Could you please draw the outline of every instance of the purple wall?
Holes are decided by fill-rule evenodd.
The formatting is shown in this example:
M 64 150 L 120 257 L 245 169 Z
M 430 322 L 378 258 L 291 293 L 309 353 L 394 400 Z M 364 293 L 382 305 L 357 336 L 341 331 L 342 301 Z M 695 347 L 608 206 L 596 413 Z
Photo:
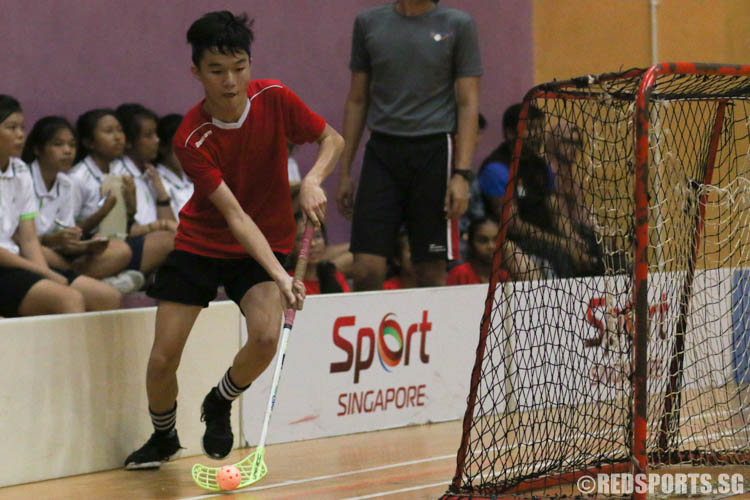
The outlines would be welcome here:
M 255 20 L 256 41 L 253 47 L 252 78 L 280 78 L 339 131 L 349 82 L 348 60 L 352 25 L 356 12 L 381 2 L 373 0 L 226 0 L 220 4 L 198 0 L 170 1 L 136 0 L 4 0 L 0 27 L 2 82 L 0 92 L 16 96 L 25 108 L 27 129 L 44 114 L 62 114 L 73 120 L 82 112 L 93 107 L 116 106 L 123 102 L 140 102 L 159 113 L 184 112 L 203 96 L 199 84 L 189 76 L 190 53 L 184 35 L 191 22 L 208 10 L 224 8 L 234 11 L 247 11 Z M 500 120 L 505 106 L 520 99 L 533 82 L 531 3 L 525 0 L 442 0 L 445 5 L 468 11 L 477 22 L 485 71 L 482 82 L 481 109 L 490 123 L 477 155 L 477 162 L 501 140 Z M 349 224 L 338 215 L 335 204 L 336 173 L 325 185 L 329 198 L 329 231 L 333 243 L 348 239 Z M 305 173 L 314 159 L 314 146 L 305 146 L 296 155 Z

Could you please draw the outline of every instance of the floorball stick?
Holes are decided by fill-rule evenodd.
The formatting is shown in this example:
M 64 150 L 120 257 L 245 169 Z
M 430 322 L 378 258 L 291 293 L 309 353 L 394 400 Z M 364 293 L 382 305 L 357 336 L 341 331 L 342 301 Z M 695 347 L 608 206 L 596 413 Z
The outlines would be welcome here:
M 264 461 L 264 448 L 272 411 L 274 407 L 282 368 L 284 361 L 288 340 L 293 324 L 296 311 L 291 308 L 285 311 L 283 330 L 268 403 L 264 418 L 261 436 L 255 451 L 241 461 L 233 464 L 240 472 L 241 478 L 236 488 L 242 488 L 252 484 L 263 478 L 267 472 L 267 467 Z M 216 477 L 221 467 L 210 467 L 199 464 L 195 464 L 192 469 L 192 477 L 197 485 L 207 490 L 214 491 L 221 491 Z M 314 227 L 308 222 L 304 234 L 295 269 L 294 281 L 302 281 L 305 274 Z

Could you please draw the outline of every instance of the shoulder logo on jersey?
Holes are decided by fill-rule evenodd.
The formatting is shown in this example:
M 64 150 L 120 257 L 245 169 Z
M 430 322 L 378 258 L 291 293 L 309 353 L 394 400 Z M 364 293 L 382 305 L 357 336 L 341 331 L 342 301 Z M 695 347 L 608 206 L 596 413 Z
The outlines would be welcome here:
M 440 33 L 436 32 L 432 32 L 431 31 L 430 36 L 435 42 L 440 42 L 452 37 L 456 34 L 453 32 Z
M 214 132 L 211 130 L 207 130 L 195 144 L 196 148 L 200 148 L 208 137 Z

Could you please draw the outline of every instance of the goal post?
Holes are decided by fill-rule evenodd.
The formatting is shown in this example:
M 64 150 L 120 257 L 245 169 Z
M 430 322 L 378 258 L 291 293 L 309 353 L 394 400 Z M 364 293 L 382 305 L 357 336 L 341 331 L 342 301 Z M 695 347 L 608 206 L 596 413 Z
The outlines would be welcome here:
M 750 67 L 691 63 L 663 63 L 652 67 L 546 83 L 530 89 L 523 101 L 506 192 L 498 215 L 500 228 L 471 377 L 454 478 L 443 499 L 497 499 L 543 488 L 545 497 L 565 494 L 559 485 L 596 473 L 645 472 L 676 465 L 750 464 L 750 411 L 747 406 L 747 368 L 750 357 L 750 307 L 744 307 L 750 256 Z M 506 272 L 512 276 L 507 283 L 499 279 Z

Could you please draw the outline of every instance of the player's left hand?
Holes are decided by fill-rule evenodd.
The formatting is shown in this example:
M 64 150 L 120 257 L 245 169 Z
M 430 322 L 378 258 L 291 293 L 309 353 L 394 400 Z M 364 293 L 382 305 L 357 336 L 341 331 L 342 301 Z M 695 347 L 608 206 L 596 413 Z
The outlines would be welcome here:
M 455 174 L 450 180 L 446 194 L 445 205 L 446 218 L 451 219 L 460 217 L 468 209 L 469 195 L 469 182 L 463 177 Z
M 299 280 L 294 280 L 291 276 L 286 275 L 276 282 L 279 289 L 283 308 L 284 310 L 291 309 L 302 310 L 305 297 L 305 288 L 303 282 Z
M 325 192 L 319 185 L 305 178 L 301 183 L 300 188 L 299 202 L 303 215 L 303 225 L 309 219 L 317 229 L 321 223 L 325 218 L 327 199 Z

